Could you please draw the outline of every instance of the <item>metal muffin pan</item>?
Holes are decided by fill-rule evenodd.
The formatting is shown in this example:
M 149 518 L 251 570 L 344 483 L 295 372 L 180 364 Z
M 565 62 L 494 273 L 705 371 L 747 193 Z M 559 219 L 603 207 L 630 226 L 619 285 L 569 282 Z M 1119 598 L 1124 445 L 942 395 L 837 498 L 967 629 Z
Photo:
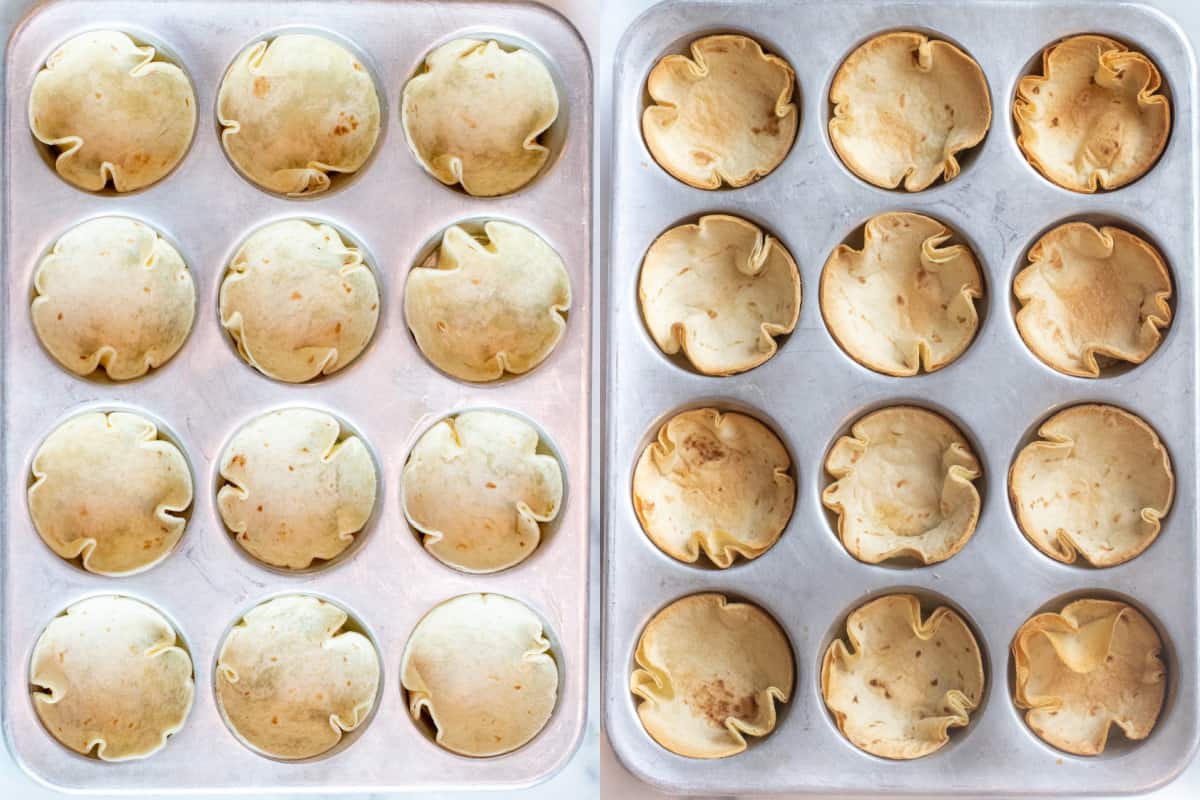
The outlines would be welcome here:
M 581 739 L 585 721 L 590 418 L 592 106 L 590 57 L 576 31 L 558 14 L 532 3 L 242 2 L 119 0 L 63 0 L 38 6 L 14 32 L 7 51 L 3 339 L 3 723 L 9 747 L 30 775 L 57 788 L 104 793 L 245 790 L 379 791 L 523 786 L 548 776 L 568 760 Z M 86 408 L 137 408 L 165 424 L 190 461 L 196 495 L 179 548 L 156 567 L 122 579 L 91 575 L 55 556 L 34 533 L 25 497 L 32 454 L 57 422 Z M 213 691 L 215 655 L 228 626 L 264 598 L 286 592 L 318 593 L 343 605 L 375 637 L 383 665 L 378 709 L 343 748 L 309 761 L 289 763 L 263 758 L 241 744 L 222 722 Z M 385 116 L 376 150 L 361 172 L 314 199 L 294 200 L 265 193 L 241 177 L 225 157 L 218 138 L 214 101 L 220 78 L 239 51 L 257 38 L 290 29 L 315 29 L 353 45 L 375 76 Z M 195 704 L 184 728 L 148 759 L 110 764 L 74 754 L 48 736 L 33 711 L 27 669 L 35 640 L 49 620 L 76 600 L 98 593 L 121 593 L 148 601 L 175 622 L 194 658 Z M 110 26 L 164 47 L 189 75 L 196 90 L 200 121 L 190 150 L 173 174 L 148 189 L 125 195 L 84 193 L 55 175 L 29 131 L 26 108 L 32 79 L 54 49 L 76 33 Z M 72 376 L 41 349 L 29 318 L 32 276 L 40 257 L 64 231 L 85 219 L 106 214 L 128 215 L 152 224 L 179 247 L 197 283 L 198 310 L 191 336 L 172 360 L 143 378 L 121 384 Z M 447 225 L 486 218 L 510 219 L 535 230 L 561 254 L 571 277 L 573 300 L 565 336 L 548 360 L 527 374 L 485 386 L 462 383 L 439 372 L 421 355 L 403 320 L 404 277 Z M 508 571 L 478 577 L 454 571 L 425 553 L 401 513 L 399 489 L 402 467 L 416 438 L 444 415 L 479 407 L 509 409 L 536 422 L 564 464 L 566 495 L 560 516 L 532 558 Z M 349 555 L 324 569 L 291 575 L 264 568 L 241 553 L 216 514 L 217 459 L 228 440 L 248 419 L 286 405 L 328 409 L 366 439 L 379 468 L 377 513 Z M 227 263 L 246 236 L 267 222 L 292 216 L 329 221 L 363 244 L 381 284 L 381 317 L 373 340 L 356 362 L 332 376 L 299 386 L 269 380 L 241 361 L 219 322 L 216 294 Z M 562 677 L 556 709 L 545 729 L 529 744 L 506 756 L 471 760 L 440 748 L 409 718 L 399 679 L 399 663 L 410 632 L 426 612 L 445 599 L 468 592 L 498 592 L 526 602 L 545 621 Z M 510 196 L 477 200 L 426 175 L 409 151 L 399 119 L 399 94 L 430 48 L 465 34 L 525 44 L 544 57 L 560 87 L 561 119 L 550 132 L 551 161 L 529 186 Z
M 1171 779 L 1187 764 L 1197 744 L 1196 343 L 1196 67 L 1190 46 L 1172 21 L 1152 8 L 1122 3 L 988 1 L 785 2 L 680 0 L 655 6 L 631 25 L 616 56 L 612 251 L 608 298 L 604 687 L 605 726 L 620 760 L 641 779 L 669 791 L 720 794 L 763 792 L 978 794 L 1108 794 L 1149 790 Z M 637 640 L 649 619 L 672 600 L 701 591 L 718 591 L 759 604 L 782 624 L 793 644 L 798 680 L 774 732 L 731 758 L 708 761 L 679 757 L 656 744 L 640 726 L 629 684 Z M 1039 423 L 1060 408 L 1091 401 L 1116 404 L 1149 420 L 1170 451 L 1177 480 L 1176 499 L 1158 540 L 1139 558 L 1107 570 L 1061 564 L 1041 554 L 1020 534 L 1008 498 L 1006 472 Z M 822 320 L 817 293 L 821 269 L 831 250 L 871 217 L 888 210 L 912 210 L 940 218 L 972 246 L 986 275 L 979 334 L 963 356 L 939 372 L 908 378 L 888 378 L 856 364 L 837 346 Z M 982 645 L 988 686 L 980 707 L 942 750 L 912 762 L 889 761 L 863 753 L 843 737 L 821 699 L 820 659 L 850 611 L 876 595 L 911 590 L 932 603 L 948 601 L 966 615 Z M 662 422 L 681 409 L 703 405 L 747 411 L 774 427 L 790 450 L 799 491 L 794 516 L 778 543 L 761 557 L 723 571 L 680 563 L 657 550 L 641 529 L 630 500 L 634 462 Z M 963 429 L 982 463 L 980 526 L 962 552 L 942 564 L 915 568 L 863 565 L 845 552 L 820 501 L 825 454 L 836 438 L 867 411 L 904 402 L 939 410 Z M 954 180 L 914 194 L 871 187 L 844 168 L 828 141 L 828 89 L 836 68 L 853 49 L 874 34 L 895 29 L 920 29 L 959 44 L 981 64 L 994 104 L 991 130 Z M 654 239 L 671 227 L 717 211 L 745 216 L 778 237 L 798 261 L 805 293 L 798 326 L 767 364 L 732 378 L 704 377 L 660 353 L 641 320 L 636 286 L 642 257 Z M 1013 321 L 1010 284 L 1030 245 L 1047 228 L 1070 217 L 1123 224 L 1155 241 L 1172 267 L 1176 315 L 1158 351 L 1145 364 L 1095 380 L 1066 377 L 1045 366 L 1023 345 Z M 1143 178 L 1117 191 L 1087 196 L 1054 187 L 1027 163 L 1016 146 L 1010 108 L 1016 84 L 1046 46 L 1069 34 L 1105 32 L 1149 54 L 1164 74 L 1174 111 L 1171 137 L 1161 161 Z M 1017 628 L 1031 615 L 1084 594 L 1125 597 L 1149 615 L 1164 638 L 1169 690 L 1157 727 L 1141 744 L 1114 734 L 1104 755 L 1085 759 L 1056 750 L 1035 737 L 1012 702 L 1009 647 Z M 680 183 L 654 162 L 640 135 L 646 76 L 661 55 L 685 51 L 694 38 L 716 32 L 744 32 L 789 61 L 797 73 L 800 128 L 792 152 L 774 172 L 749 187 L 706 192 Z

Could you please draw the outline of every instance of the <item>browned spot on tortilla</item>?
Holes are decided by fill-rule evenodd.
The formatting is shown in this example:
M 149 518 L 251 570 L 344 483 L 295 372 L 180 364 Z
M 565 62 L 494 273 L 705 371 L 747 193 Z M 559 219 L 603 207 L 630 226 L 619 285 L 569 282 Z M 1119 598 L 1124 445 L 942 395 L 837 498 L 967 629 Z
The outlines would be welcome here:
M 270 81 L 264 76 L 255 77 L 253 84 L 253 92 L 255 97 L 260 99 L 266 96 L 270 90 Z
M 692 452 L 702 464 L 724 457 L 725 451 L 719 442 L 708 436 L 688 435 L 682 443 L 684 449 Z
M 293 291 L 291 295 L 291 299 L 294 300 L 298 300 L 302 299 L 302 295 L 297 291 Z
M 738 697 L 727 687 L 723 679 L 716 679 L 701 683 L 692 696 L 685 701 L 697 710 L 714 725 L 723 726 L 726 719 L 733 717 L 740 719 L 752 719 L 757 715 L 758 703 L 753 694 Z
M 233 464 L 244 467 L 246 464 L 246 459 L 244 454 L 237 454 L 230 460 Z

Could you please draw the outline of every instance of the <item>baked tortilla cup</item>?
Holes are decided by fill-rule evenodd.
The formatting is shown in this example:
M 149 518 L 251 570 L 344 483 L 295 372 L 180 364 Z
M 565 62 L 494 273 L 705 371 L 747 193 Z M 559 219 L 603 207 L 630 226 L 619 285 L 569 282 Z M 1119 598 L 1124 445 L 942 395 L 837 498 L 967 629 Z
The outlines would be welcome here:
M 256 606 L 229 631 L 221 645 L 216 664 L 216 696 L 229 727 L 253 750 L 276 759 L 291 760 L 309 758 L 326 753 L 365 721 L 376 703 L 380 675 L 379 656 L 372 642 L 362 634 L 345 628 L 349 618 L 345 611 L 333 603 L 311 596 L 294 594 L 275 597 Z
M 98 575 L 119 576 L 141 571 L 165 559 L 180 540 L 188 520 L 183 514 L 190 506 L 194 495 L 188 464 L 178 447 L 160 437 L 156 424 L 134 412 L 85 412 L 62 422 L 39 446 L 32 463 L 33 482 L 26 493 L 34 527 L 46 545 L 64 560 L 79 558 L 84 569 Z
M 795 73 L 783 58 L 766 54 L 755 40 L 739 35 L 716 35 L 696 39 L 690 46 L 690 56 L 672 53 L 659 60 L 649 74 L 646 87 L 653 102 L 642 114 L 642 133 L 647 146 L 656 162 L 676 178 L 695 188 L 715 190 L 725 183 L 732 187 L 742 187 L 770 173 L 783 161 L 792 146 L 799 123 L 799 111 L 792 101 Z
M 892 376 L 909 376 L 939 370 L 958 358 L 972 342 L 980 324 L 975 302 L 984 296 L 983 277 L 973 252 L 964 244 L 948 244 L 955 234 L 940 221 L 912 212 L 888 212 L 869 219 L 864 228 L 864 241 L 861 251 L 841 243 L 828 258 L 821 274 L 820 298 L 822 315 L 834 339 L 854 360 L 875 371 Z
M 926 565 L 944 561 L 959 552 L 974 533 L 982 504 L 974 482 L 981 477 L 981 466 L 961 432 L 941 415 L 912 406 L 895 406 L 871 412 L 854 423 L 850 435 L 839 438 L 826 457 L 825 470 L 836 479 L 822 493 L 822 503 L 837 515 L 837 533 L 849 553 L 857 559 L 872 564 L 899 558 L 913 558 Z
M 334 227 L 295 218 L 271 223 L 251 234 L 234 257 L 221 284 L 219 302 L 222 325 L 233 338 L 243 359 L 262 374 L 289 383 L 300 383 L 339 371 L 360 356 L 373 336 L 379 317 L 379 288 L 374 274 L 355 245 L 346 242 Z
M 475 236 L 455 224 L 444 232 L 439 249 L 427 261 L 410 271 L 404 295 L 406 321 L 422 352 L 438 369 L 463 380 L 477 382 L 495 381 L 507 373 L 523 375 L 548 357 L 564 335 L 571 298 L 570 279 L 560 255 L 544 240 L 524 226 L 493 220 L 484 224 L 482 234 Z
M 27 110 L 33 136 L 56 152 L 55 169 L 65 180 L 82 189 L 100 192 L 110 181 L 116 192 L 128 192 L 148 186 L 168 175 L 186 154 L 194 133 L 197 106 L 192 85 L 183 70 L 161 57 L 152 46 L 138 45 L 127 34 L 107 29 L 80 34 L 59 47 L 34 79 Z
M 743 218 L 726 215 L 702 216 L 698 223 L 676 226 L 658 237 L 645 254 L 639 278 L 639 301 L 644 322 L 659 348 L 667 355 L 682 353 L 697 371 L 709 375 L 729 375 L 746 371 L 769 360 L 779 348 L 774 338 L 794 331 L 801 305 L 801 282 L 796 262 L 780 242 Z
M 967 623 L 954 610 L 941 605 L 923 620 L 919 598 L 906 594 L 893 594 L 869 602 L 851 613 L 845 624 L 849 647 L 841 638 L 834 639 L 823 659 L 821 683 L 824 700 L 843 734 L 858 748 L 875 755 L 896 760 L 916 759 L 934 752 L 949 742 L 949 728 L 967 726 L 970 712 L 977 708 L 983 696 L 985 679 L 980 649 Z
M 991 123 L 991 103 L 986 79 L 976 60 L 952 44 L 910 31 L 898 31 L 875 36 L 852 52 L 838 69 L 830 86 L 829 100 L 833 107 L 828 127 L 832 145 L 844 164 L 857 176 L 874 185 L 891 190 L 901 185 L 909 192 L 922 191 L 941 178 L 948 182 L 960 173 L 957 154 L 981 143 Z
M 1028 253 L 1029 264 L 1015 278 L 1012 290 L 1022 306 L 1016 314 L 1016 324 L 1024 342 L 1039 359 L 1057 371 L 1079 377 L 1099 377 L 1103 368 L 1121 362 L 1140 364 L 1154 352 L 1162 340 L 1162 329 L 1171 323 L 1172 278 L 1166 263 L 1155 247 L 1130 232 L 1111 226 L 1094 227 L 1086 222 L 1072 222 L 1058 226 L 1041 237 Z
M 463 38 L 442 45 L 427 55 L 420 72 L 405 84 L 402 101 L 402 120 L 410 149 L 423 168 L 445 185 L 461 184 L 468 195 L 493 196 L 512 193 L 529 183 L 539 173 L 551 153 L 538 140 L 558 117 L 559 105 L 557 89 L 549 71 L 540 58 L 525 49 L 503 49 L 497 42 Z
M 350 174 L 361 168 L 373 150 L 380 130 L 380 105 L 373 79 L 352 51 L 326 37 L 307 34 L 287 34 L 253 44 L 240 54 L 226 72 L 218 91 L 217 110 L 223 147 L 236 168 L 252 182 L 269 191 L 290 196 L 313 195 L 330 189 L 332 173 Z
M 538 452 L 541 438 L 536 428 L 512 414 L 492 411 L 469 411 L 441 420 L 424 433 L 413 448 L 403 469 L 402 502 L 405 516 L 421 537 L 425 550 L 446 565 L 471 573 L 492 573 L 521 563 L 535 551 L 541 541 L 542 525 L 556 519 L 563 499 L 563 471 L 556 457 Z
M 79 224 L 61 236 L 37 267 L 30 313 L 38 338 L 53 358 L 70 371 L 84 377 L 102 369 L 110 380 L 130 380 L 164 364 L 179 351 L 191 330 L 195 315 L 196 291 L 192 275 L 179 252 L 149 225 L 124 217 L 101 217 Z
M 1109 567 L 1129 561 L 1145 550 L 1159 535 L 1162 520 L 1172 505 L 1175 483 L 1169 454 L 1154 430 L 1142 418 L 1111 405 L 1088 404 L 1071 407 L 1052 416 L 1038 428 L 1038 438 L 1020 451 L 1009 472 L 1009 491 L 1019 526 L 1027 539 L 1042 552 L 1060 562 L 1070 564 L 1079 556 L 1095 567 Z
M 194 692 L 193 665 L 172 624 L 159 612 L 141 601 L 115 595 L 100 595 L 77 602 L 49 623 L 36 642 L 30 662 L 30 678 L 34 709 L 48 732 L 58 741 L 76 752 L 112 762 L 145 758 L 159 751 L 170 736 L 182 728 L 192 706 Z
M 1060 613 L 1041 613 L 1024 622 L 1013 640 L 1012 651 L 1015 673 L 1014 703 L 1025 712 L 1026 722 L 1039 737 L 1053 746 L 1076 755 L 1098 755 L 1104 751 L 1111 726 L 1116 724 L 1131 741 L 1147 738 L 1157 721 L 1166 693 L 1166 669 L 1161 659 L 1162 641 L 1152 624 L 1138 610 L 1122 602 L 1099 599 L 1080 599 L 1067 604 Z
M 540 618 L 523 603 L 505 596 L 494 594 L 465 594 L 441 603 L 422 618 L 407 642 L 400 666 L 401 679 L 412 718 L 419 722 L 427 714 L 435 727 L 435 742 L 448 750 L 465 756 L 489 757 L 511 752 L 533 739 L 547 725 L 556 704 L 558 691 L 558 668 Z
M 306 569 L 316 561 L 330 561 L 345 551 L 367 524 L 375 504 L 377 483 L 374 462 L 363 440 L 348 432 L 335 417 L 314 409 L 292 408 L 261 415 L 240 429 L 227 444 L 219 462 L 220 477 L 224 482 L 216 496 L 222 521 L 248 555 L 270 566 L 295 570 Z
M 1112 39 L 1097 35 L 1082 35 L 1068 38 L 1042 51 L 1042 74 L 1021 78 L 1012 110 L 1018 129 L 1017 143 L 1028 161 L 1049 180 L 1062 188 L 1085 193 L 1115 189 L 1131 182 L 1148 172 L 1164 150 L 1172 124 L 1168 97 L 1159 93 L 1163 79 L 1151 59 Z
M 714 759 L 736 755 L 747 748 L 746 736 L 765 737 L 774 730 L 777 720 L 776 703 L 788 703 L 793 689 L 794 665 L 790 642 L 778 623 L 766 612 L 752 604 L 728 601 L 724 595 L 709 593 L 681 598 L 659 612 L 643 629 L 635 654 L 637 667 L 631 675 L 630 690 L 639 698 L 637 713 L 646 732 L 658 743 L 675 754 L 693 758 Z
M 748 415 L 704 408 L 681 412 L 666 422 L 639 458 L 633 474 L 633 505 L 645 534 L 663 552 L 680 561 L 694 564 L 702 554 L 717 567 L 728 568 L 739 555 L 750 561 L 766 552 L 779 538 L 792 515 L 797 487 L 789 472 L 791 462 L 785 446 L 769 428 Z

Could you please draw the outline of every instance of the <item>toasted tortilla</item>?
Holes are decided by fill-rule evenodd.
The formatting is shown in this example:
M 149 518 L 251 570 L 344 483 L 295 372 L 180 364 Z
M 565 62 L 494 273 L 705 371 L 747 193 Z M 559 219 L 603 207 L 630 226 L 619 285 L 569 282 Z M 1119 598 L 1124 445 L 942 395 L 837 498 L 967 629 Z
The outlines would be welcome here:
M 1154 727 L 1163 704 L 1166 690 L 1166 669 L 1160 657 L 1162 642 L 1154 627 L 1140 612 L 1125 603 L 1099 599 L 1082 599 L 1070 603 L 1059 613 L 1041 613 L 1024 622 L 1011 643 L 1015 672 L 1014 703 L 1026 712 L 1025 718 L 1031 729 L 1050 745 L 1077 755 L 1096 755 L 1104 751 L 1110 729 L 1115 723 L 1130 740 L 1144 740 Z
M 267 376 L 290 383 L 299 383 L 343 369 L 361 354 L 373 336 L 379 317 L 379 286 L 358 248 L 346 242 L 334 227 L 298 219 L 289 219 L 269 224 L 250 236 L 234 257 L 221 284 L 219 304 L 222 324 L 233 338 L 244 360 Z
M 821 275 L 820 295 L 822 316 L 837 342 L 854 360 L 875 371 L 894 376 L 907 376 L 939 370 L 958 358 L 971 344 L 980 324 L 975 302 L 984 295 L 982 274 L 973 252 L 964 244 L 948 244 L 955 234 L 936 219 L 909 212 L 888 212 L 869 219 L 864 227 L 864 244 L 860 251 L 841 243 L 827 260 Z
M 1094 34 L 1070 37 L 1042 51 L 1042 74 L 1026 76 L 1019 81 L 1012 111 L 1019 131 L 1017 143 L 1030 164 L 1056 185 L 1077 192 L 1092 193 L 1100 189 L 1112 190 L 1138 179 L 1154 165 L 1165 147 L 1172 123 L 1168 97 L 1158 93 L 1163 82 L 1158 69 L 1148 57 L 1112 39 Z
M 985 677 L 980 649 L 967 623 L 949 607 L 939 607 L 923 620 L 919 598 L 906 594 L 891 594 L 871 601 L 852 612 L 846 622 L 847 643 L 835 638 L 824 656 L 821 677 L 822 694 L 841 731 L 857 747 L 879 757 L 901 760 L 915 759 L 937 751 L 949 741 L 949 728 L 964 727 L 983 696 Z
M 32 463 L 33 482 L 27 493 L 31 518 L 40 538 L 59 556 L 68 560 L 79 558 L 85 570 L 108 577 L 138 572 L 160 562 L 177 546 L 188 520 L 181 514 L 191 506 L 193 495 L 191 475 L 184 455 L 174 444 L 161 438 L 155 423 L 133 412 L 84 412 L 60 424 L 39 446 Z
M 570 279 L 561 258 L 543 238 L 519 225 L 494 220 L 487 222 L 478 238 L 456 225 L 446 229 L 432 266 L 419 265 L 409 274 L 404 296 L 406 321 L 424 355 L 438 368 L 455 377 L 474 382 L 494 381 L 507 373 L 524 374 L 545 360 L 562 338 L 571 301 Z
M 171 623 L 155 609 L 140 601 L 116 595 L 99 595 L 79 601 L 49 623 L 36 642 L 29 666 L 34 708 L 42 723 L 55 739 L 76 752 L 112 762 L 145 758 L 159 751 L 170 736 L 182 728 L 192 707 L 194 686 L 192 662 Z
M 442 45 L 427 55 L 421 71 L 404 86 L 401 114 L 409 148 L 425 170 L 446 185 L 460 184 L 472 196 L 493 196 L 512 193 L 532 181 L 546 162 L 550 151 L 538 140 L 558 117 L 559 103 L 556 85 L 542 60 L 526 49 L 503 49 L 497 42 L 463 38 Z
M 185 156 L 195 131 L 196 103 L 193 87 L 184 71 L 157 53 L 154 47 L 136 44 L 126 33 L 110 30 L 97 30 L 78 35 L 59 47 L 33 81 L 28 107 L 30 126 L 36 139 L 54 149 L 56 171 L 71 184 L 89 191 L 100 191 L 110 183 L 117 192 L 135 191 L 165 178 Z
M 216 697 L 229 726 L 250 748 L 274 758 L 289 760 L 310 758 L 329 751 L 367 719 L 377 701 L 380 672 L 379 656 L 372 642 L 362 634 L 344 629 L 349 615 L 337 605 L 309 595 L 280 595 L 255 607 L 229 631 L 221 645 L 216 666 Z
M 981 466 L 961 432 L 943 416 L 912 406 L 894 406 L 870 413 L 854 423 L 850 435 L 841 437 L 826 456 L 825 469 L 836 479 L 822 493 L 823 504 L 838 515 L 838 535 L 849 553 L 860 560 L 870 564 L 908 556 L 926 564 L 942 562 L 959 552 L 974 533 L 982 504 L 974 482 L 981 477 Z
M 1046 364 L 1063 373 L 1080 377 L 1099 377 L 1103 368 L 1117 362 L 1142 363 L 1156 350 L 1162 339 L 1162 329 L 1171 322 L 1172 279 L 1165 261 L 1153 246 L 1130 232 L 1111 226 L 1095 227 L 1082 221 L 1058 226 L 1043 236 L 1028 252 L 1029 263 L 1014 279 L 1013 291 L 1022 306 L 1015 316 L 1018 329 L 1027 346 Z
M 237 542 L 253 557 L 272 566 L 290 569 L 306 569 L 316 561 L 334 559 L 347 549 L 370 518 L 376 499 L 376 469 L 364 441 L 344 430 L 338 420 L 325 412 L 304 408 L 290 408 L 259 416 L 237 432 L 227 445 L 218 466 L 224 484 L 217 493 L 218 510 L 226 527 L 234 534 Z
M 1156 539 L 1174 498 L 1175 481 L 1169 454 L 1154 430 L 1140 417 L 1111 405 L 1090 404 L 1074 406 L 1056 414 L 1040 426 L 1037 439 L 1022 449 L 1014 461 L 1009 474 L 1009 492 L 1021 531 L 1041 552 L 1063 563 L 1073 563 L 1080 554 L 1092 566 L 1107 567 L 1123 563 L 1139 555 Z
M 644 257 L 639 279 L 639 300 L 644 321 L 659 348 L 669 356 L 681 352 L 700 373 L 711 375 L 728 375 L 746 371 L 769 360 L 779 348 L 775 338 L 792 332 L 797 324 L 801 302 L 800 273 L 791 255 L 781 243 L 748 221 L 730 215 L 706 215 L 696 223 L 674 227 L 655 240 Z
M 733 187 L 744 186 L 770 173 L 783 161 L 792 146 L 799 123 L 799 110 L 792 101 L 796 75 L 790 65 L 779 56 L 766 54 L 757 41 L 741 35 L 719 35 L 700 38 L 690 44 L 690 55 L 672 54 L 661 58 L 651 71 L 645 86 L 653 102 L 642 114 L 642 135 L 655 161 L 674 177 L 695 188 L 718 189 L 724 182 Z
M 308 34 L 287 34 L 252 44 L 235 59 L 222 80 L 217 97 L 217 115 L 222 128 L 221 141 L 230 160 L 245 177 L 266 190 L 290 196 L 313 195 L 330 189 L 332 174 L 350 174 L 360 169 L 373 151 L 380 129 L 380 105 L 374 81 L 364 65 L 345 47 L 326 37 Z
M 189 335 L 195 317 L 196 293 L 193 277 L 178 251 L 149 225 L 124 217 L 102 217 L 83 222 L 62 235 L 38 265 L 34 279 L 35 298 L 30 307 L 32 323 L 43 346 L 60 364 L 75 374 L 86 376 L 101 368 L 111 380 L 129 380 L 143 375 L 174 357 Z
M 721 569 L 731 566 L 738 555 L 750 561 L 766 552 L 779 538 L 792 515 L 796 492 L 795 482 L 789 473 L 791 462 L 785 446 L 768 427 L 748 415 L 709 408 L 681 412 L 666 422 L 639 458 L 633 476 L 633 505 L 645 533 L 663 552 L 685 563 L 695 563 L 701 554 Z
M 523 603 L 505 596 L 494 594 L 465 594 L 441 603 L 422 618 L 408 640 L 400 666 L 402 685 L 406 691 L 410 715 L 418 722 L 426 713 L 433 722 L 436 743 L 449 750 L 465 756 L 488 757 L 511 752 L 532 740 L 547 725 L 556 703 L 558 690 L 558 668 L 540 618 Z
M 940 178 L 950 182 L 961 171 L 956 155 L 981 143 L 991 124 L 991 104 L 986 79 L 976 60 L 952 44 L 911 31 L 897 31 L 876 36 L 857 48 L 840 66 L 832 81 L 829 96 L 833 109 L 829 125 L 830 141 L 844 164 L 860 178 L 882 188 L 902 187 L 910 193 L 926 189 Z
M 746 736 L 765 737 L 774 730 L 777 719 L 776 703 L 788 703 L 792 693 L 795 669 L 790 643 L 780 626 L 768 613 L 751 604 L 728 601 L 724 594 L 695 594 L 675 601 L 653 617 L 642 633 L 634 656 L 638 667 L 632 674 L 630 688 L 639 699 L 637 713 L 647 733 L 666 749 L 685 757 L 709 759 L 733 756 L 747 749 Z

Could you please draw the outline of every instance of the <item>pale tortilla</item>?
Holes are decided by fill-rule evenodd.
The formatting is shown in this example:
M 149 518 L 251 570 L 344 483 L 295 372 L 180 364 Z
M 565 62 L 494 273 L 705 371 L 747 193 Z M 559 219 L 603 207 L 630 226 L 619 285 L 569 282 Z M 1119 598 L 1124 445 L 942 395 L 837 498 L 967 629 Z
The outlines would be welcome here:
M 171 172 L 187 152 L 195 130 L 196 102 L 192 86 L 184 71 L 158 54 L 154 47 L 136 44 L 127 34 L 110 30 L 98 30 L 75 36 L 56 50 L 34 80 L 29 99 L 29 118 L 33 136 L 56 151 L 55 169 L 69 183 L 89 191 L 101 191 L 110 181 L 116 192 L 128 192 L 151 185 Z
M 59 742 L 77 752 L 111 762 L 145 758 L 159 751 L 184 725 L 192 706 L 194 692 L 193 665 L 172 624 L 159 611 L 135 599 L 114 595 L 100 595 L 77 602 L 49 623 L 36 642 L 30 662 L 30 680 L 34 708 L 43 725 Z
M 345 551 L 368 522 L 376 501 L 376 469 L 372 458 L 362 439 L 343 430 L 337 418 L 314 409 L 291 408 L 259 416 L 237 432 L 226 447 L 220 461 L 220 477 L 226 482 L 217 493 L 218 508 L 224 524 L 252 557 L 273 566 L 290 569 L 306 569 L 316 561 L 330 561 Z
M 408 640 L 399 670 L 412 718 L 418 721 L 427 713 L 432 720 L 438 745 L 465 756 L 488 757 L 511 752 L 533 739 L 549 721 L 558 695 L 558 668 L 540 618 L 520 601 L 496 594 L 465 594 L 441 603 L 422 618 Z
M 100 369 L 112 380 L 128 380 L 141 376 L 162 365 L 177 353 L 189 335 L 195 317 L 196 291 L 193 277 L 178 251 L 149 225 L 124 217 L 100 217 L 77 225 L 57 240 L 49 254 L 39 263 L 34 279 L 35 298 L 30 309 L 33 325 L 43 346 L 61 364 L 76 375 L 87 376 Z
M 193 498 L 192 479 L 186 459 L 177 446 L 161 438 L 155 423 L 133 412 L 84 412 L 65 421 L 44 440 L 31 462 L 34 481 L 27 493 L 31 517 L 38 534 L 55 553 L 65 559 L 81 558 L 83 568 L 99 575 L 120 576 L 146 569 L 167 557 L 179 542 L 188 521 L 182 513 L 190 507 Z
M 403 470 L 402 500 L 405 517 L 421 535 L 425 549 L 444 564 L 472 573 L 492 573 L 515 565 L 531 556 L 541 541 L 542 525 L 556 519 L 563 499 L 563 470 L 554 456 L 538 453 L 540 435 L 533 426 L 510 414 L 491 411 L 471 411 L 441 420 L 422 435 L 413 448 Z
M 503 49 L 497 42 L 463 38 L 442 45 L 427 55 L 421 71 L 405 84 L 402 101 L 402 121 L 411 151 L 425 170 L 446 185 L 461 184 L 468 195 L 493 196 L 512 193 L 532 181 L 546 162 L 550 151 L 538 140 L 558 117 L 559 103 L 556 85 L 542 60 L 526 49 Z

